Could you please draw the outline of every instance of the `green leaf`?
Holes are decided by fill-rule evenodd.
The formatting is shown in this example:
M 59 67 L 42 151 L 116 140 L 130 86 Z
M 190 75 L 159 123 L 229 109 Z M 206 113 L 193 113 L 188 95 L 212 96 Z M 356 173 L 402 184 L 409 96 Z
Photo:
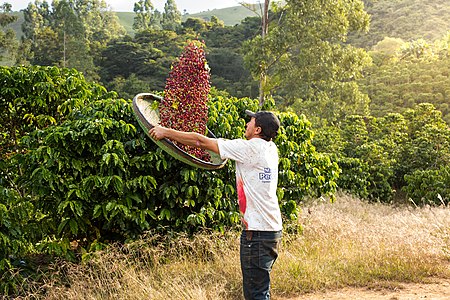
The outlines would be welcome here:
M 102 160 L 106 165 L 109 165 L 111 158 L 111 153 L 105 153 L 104 155 L 103 153 Z
M 116 192 L 120 194 L 122 194 L 124 191 L 123 186 L 123 182 L 122 178 L 116 175 L 113 175 L 112 178 L 113 185 Z
M 59 236 L 62 233 L 65 227 L 70 220 L 71 219 L 66 219 L 64 220 L 59 224 L 57 232 Z
M 93 214 L 93 218 L 98 218 L 100 215 L 102 211 L 102 206 L 99 204 L 97 204 L 94 208 Z
M 166 219 L 168 221 L 172 220 L 171 219 L 171 211 L 169 209 L 163 208 L 160 213 L 159 215 L 159 219 L 161 220 Z
M 78 231 L 78 226 L 77 222 L 73 219 L 70 219 L 69 224 L 71 232 L 73 235 L 77 235 Z

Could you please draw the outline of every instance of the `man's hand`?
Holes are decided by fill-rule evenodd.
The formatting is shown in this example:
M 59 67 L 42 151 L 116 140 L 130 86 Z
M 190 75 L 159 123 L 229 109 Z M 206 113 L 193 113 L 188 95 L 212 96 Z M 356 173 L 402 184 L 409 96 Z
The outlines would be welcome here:
M 149 134 L 152 138 L 156 140 L 160 140 L 167 137 L 166 134 L 166 128 L 158 125 L 149 130 Z

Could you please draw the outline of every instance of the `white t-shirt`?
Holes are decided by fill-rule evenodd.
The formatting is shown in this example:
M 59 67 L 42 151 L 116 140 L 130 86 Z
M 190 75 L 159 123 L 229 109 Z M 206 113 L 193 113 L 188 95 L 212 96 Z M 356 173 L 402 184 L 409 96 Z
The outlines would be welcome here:
M 219 152 L 222 159 L 230 159 L 236 161 L 236 178 L 239 206 L 241 212 L 243 217 L 243 223 L 246 230 L 269 231 L 277 231 L 282 230 L 282 221 L 281 214 L 276 193 L 278 177 L 278 153 L 276 145 L 272 142 L 266 141 L 260 138 L 253 138 L 249 140 L 239 139 L 230 140 L 218 139 Z

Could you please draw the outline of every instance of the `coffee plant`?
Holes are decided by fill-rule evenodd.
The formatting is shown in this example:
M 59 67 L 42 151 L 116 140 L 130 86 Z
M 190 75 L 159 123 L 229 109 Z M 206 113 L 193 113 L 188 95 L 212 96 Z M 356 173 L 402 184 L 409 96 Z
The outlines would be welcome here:
M 114 95 L 114 93 L 108 93 L 105 88 L 99 85 L 86 82 L 82 74 L 73 69 L 63 69 L 52 67 L 30 66 L 32 67 L 0 67 L 0 113 L 2 121 L 0 123 L 0 259 L 0 293 L 4 295 L 15 292 L 19 286 L 25 286 L 24 277 L 30 274 L 30 265 L 23 258 L 36 250 L 36 246 L 45 236 L 49 224 L 42 213 L 36 209 L 35 205 L 39 198 L 27 193 L 25 188 L 20 186 L 19 180 L 23 180 L 23 174 L 19 167 L 21 157 L 14 154 L 29 151 L 19 143 L 22 137 L 38 129 L 43 129 L 63 122 L 71 111 L 82 107 L 93 100 L 108 96 Z
M 342 170 L 342 176 L 338 181 L 341 188 L 359 196 L 371 199 L 381 199 L 385 201 L 391 200 L 394 194 L 392 186 L 393 176 L 393 166 L 396 161 L 394 156 L 388 154 L 387 147 L 385 147 L 384 135 L 379 134 L 381 118 L 366 117 L 354 115 L 346 117 L 340 126 L 342 138 L 345 141 L 338 161 Z
M 346 157 L 340 157 L 336 156 L 335 160 L 336 160 L 342 172 L 337 180 L 337 184 L 339 189 L 362 199 L 371 199 L 369 192 L 370 184 L 370 173 L 368 164 L 362 161 L 358 158 Z
M 24 277 L 24 273 L 28 271 L 25 261 L 23 260 L 25 256 L 32 252 L 33 246 L 33 242 L 40 240 L 35 236 L 39 232 L 34 220 L 38 218 L 34 213 L 35 211 L 32 203 L 29 199 L 22 197 L 20 192 L 13 186 L 9 186 L 6 180 L 0 179 L 0 274 L 1 278 L 0 285 L 0 294 L 5 295 L 13 293 L 17 293 L 18 286 L 23 285 Z M 6 170 L 5 161 L 1 161 L 0 166 L 2 170 Z
M 0 125 L 0 157 L 18 151 L 18 141 L 23 135 L 36 129 L 61 123 L 71 110 L 81 107 L 91 100 L 109 96 L 105 88 L 99 85 L 86 82 L 82 74 L 73 69 L 62 69 L 55 67 L 30 66 L 32 67 L 0 67 L 0 114 L 2 118 Z
M 326 127 L 320 129 L 319 140 L 316 144 L 321 152 L 329 152 L 342 169 L 342 173 L 337 181 L 339 189 L 358 196 L 362 198 L 390 202 L 402 191 L 407 192 L 406 197 L 411 198 L 418 203 L 436 203 L 437 194 L 441 195 L 444 202 L 448 202 L 447 197 L 436 190 L 427 197 L 424 193 L 429 189 L 433 189 L 425 178 L 435 178 L 441 182 L 443 171 L 438 168 L 450 165 L 450 129 L 443 120 L 441 113 L 434 108 L 431 104 L 423 103 L 401 114 L 391 113 L 379 118 L 355 115 L 346 117 L 339 127 L 330 129 Z
M 159 106 L 161 125 L 167 127 L 187 132 L 197 132 L 201 134 L 205 134 L 208 117 L 208 107 L 207 102 L 210 89 L 210 75 L 208 66 L 205 55 L 204 44 L 198 41 L 191 41 L 185 48 L 178 61 L 173 64 L 167 80 L 163 99 Z M 176 143 L 181 148 L 187 152 L 203 160 L 210 161 L 209 155 L 205 150 Z
M 78 101 L 66 99 L 66 89 L 62 89 L 63 102 L 56 93 L 53 101 L 60 104 L 39 114 L 45 107 L 29 104 L 29 114 L 50 116 L 65 112 L 55 123 L 46 123 L 41 127 L 24 122 L 15 132 L 28 132 L 16 146 L 26 150 L 13 155 L 10 147 L 0 164 L 0 251 L 2 258 L 0 265 L 3 278 L 20 266 L 30 252 L 46 253 L 75 260 L 85 251 L 101 248 L 104 244 L 136 238 L 149 229 L 164 231 L 170 230 L 192 232 L 205 228 L 223 230 L 241 223 L 236 201 L 234 164 L 230 161 L 221 170 L 205 171 L 183 164 L 158 148 L 138 125 L 132 112 L 131 101 L 104 96 L 113 95 L 100 88 L 98 93 L 80 79 L 80 84 L 75 84 L 71 90 L 86 94 Z M 304 116 L 275 110 L 273 101 L 268 100 L 262 109 L 273 110 L 280 118 L 282 126 L 275 142 L 278 146 L 280 155 L 278 196 L 284 216 L 288 219 L 295 218 L 299 203 L 307 197 L 333 196 L 336 189 L 343 189 L 367 198 L 384 200 L 392 198 L 393 189 L 402 188 L 396 174 L 405 174 L 405 192 L 417 203 L 448 202 L 449 132 L 431 106 L 422 105 L 404 115 L 394 114 L 382 118 L 350 117 L 339 128 L 339 152 L 331 146 L 317 151 L 313 144 L 314 133 L 309 122 Z M 257 99 L 230 97 L 211 88 L 208 104 L 208 127 L 220 138 L 244 138 L 246 120 L 245 109 L 259 110 Z M 11 108 L 16 98 L 2 94 L 2 108 Z M 12 68 L 8 71 L 14 79 L 18 71 L 26 73 L 26 68 Z M 48 72 L 47 78 L 56 71 L 52 68 L 42 68 L 39 72 Z M 12 290 L 6 283 L 2 288 Z M 36 72 L 36 68 L 30 68 L 31 73 Z M 58 82 L 68 83 L 67 78 Z M 18 86 L 16 90 L 27 90 Z M 21 117 L 15 124 L 23 122 Z
M 336 162 L 331 161 L 330 156 L 317 152 L 312 144 L 313 132 L 311 129 L 311 125 L 304 115 L 298 116 L 293 113 L 285 112 L 278 114 L 282 126 L 278 135 L 274 141 L 278 145 L 280 154 L 279 175 L 279 183 L 278 195 L 285 207 L 284 212 L 292 215 L 293 211 L 287 211 L 286 208 L 293 207 L 295 201 L 309 197 L 315 197 L 327 196 L 334 200 L 334 193 L 337 188 L 336 179 L 337 181 L 340 171 Z
M 425 170 L 417 170 L 413 173 L 409 175 L 405 175 L 406 186 L 403 188 L 413 202 L 419 205 L 427 204 L 436 205 L 447 205 L 450 201 L 450 165 L 441 166 L 437 169 Z
M 48 224 L 47 233 L 49 237 L 54 237 L 64 244 L 74 240 L 79 242 L 80 247 L 87 247 L 92 244 L 113 240 L 122 240 L 133 237 L 150 227 L 151 220 L 156 220 L 153 198 L 158 184 L 147 167 L 154 164 L 160 171 L 163 164 L 167 166 L 165 161 L 157 162 L 160 153 L 156 151 L 149 151 L 148 146 L 154 146 L 145 140 L 142 131 L 137 131 L 129 101 L 113 99 L 95 101 L 80 110 L 73 111 L 69 119 L 57 126 L 35 131 L 23 139 L 23 145 L 30 150 L 19 159 L 24 172 L 20 182 L 30 195 L 37 198 L 36 209 L 45 215 L 44 221 Z M 53 248 L 54 240 L 50 238 L 46 246 L 49 252 L 60 252 L 60 249 Z
M 67 99 L 67 87 L 62 89 L 63 101 L 57 93 L 51 97 L 56 104 L 52 109 L 44 107 L 46 102 L 41 99 L 40 105 L 35 105 L 23 95 L 22 103 L 8 93 L 27 89 L 19 86 L 10 90 L 2 86 L 2 108 L 9 121 L 2 128 L 14 128 L 17 141 L 1 139 L 5 155 L 0 164 L 0 269 L 3 279 L 0 288 L 4 294 L 13 293 L 23 277 L 11 276 L 23 273 L 29 262 L 29 253 L 45 253 L 73 260 L 80 259 L 80 254 L 102 247 L 108 243 L 138 238 L 146 230 L 193 232 L 205 228 L 221 231 L 240 224 L 240 215 L 236 204 L 235 173 L 234 163 L 228 162 L 223 169 L 211 171 L 200 170 L 176 160 L 153 144 L 135 120 L 129 100 L 117 99 L 100 87 L 91 86 L 78 77 L 80 82 L 68 90 L 81 92 L 80 97 Z M 285 219 L 295 219 L 299 204 L 304 198 L 325 196 L 333 199 L 335 190 L 342 189 L 364 198 L 391 201 L 395 189 L 403 189 L 416 204 L 448 204 L 448 174 L 450 133 L 433 107 L 423 104 L 403 114 L 391 114 L 381 118 L 350 116 L 341 124 L 328 133 L 321 133 L 318 151 L 313 144 L 314 134 L 310 122 L 302 115 L 277 111 L 272 100 L 267 100 L 263 109 L 272 110 L 278 115 L 282 125 L 275 141 L 280 153 L 278 197 Z M 259 110 L 257 99 L 231 97 L 212 88 L 207 103 L 208 119 L 206 125 L 220 138 L 244 138 L 245 125 L 248 120 L 244 109 Z M 16 104 L 31 115 L 53 116 L 55 122 L 37 123 L 37 118 L 28 119 L 11 114 Z M 53 78 L 55 70 L 51 68 L 30 68 L 30 72 L 49 72 L 44 78 Z M 23 71 L 26 79 L 26 68 L 7 69 L 13 78 Z M 58 82 L 64 85 L 71 80 L 69 75 Z M 30 94 L 33 99 L 39 99 L 38 95 Z M 339 144 L 333 148 L 333 139 Z M 27 151 L 15 151 L 11 149 L 23 149 Z
M 450 127 L 443 121 L 441 112 L 436 110 L 431 104 L 422 103 L 414 108 L 407 110 L 404 114 L 405 121 L 407 125 L 407 131 L 408 138 L 403 142 L 400 154 L 402 158 L 402 163 L 397 167 L 398 176 L 403 180 L 405 175 L 410 175 L 417 170 L 435 170 L 442 166 L 450 165 Z M 401 182 L 403 186 L 406 182 L 402 180 Z

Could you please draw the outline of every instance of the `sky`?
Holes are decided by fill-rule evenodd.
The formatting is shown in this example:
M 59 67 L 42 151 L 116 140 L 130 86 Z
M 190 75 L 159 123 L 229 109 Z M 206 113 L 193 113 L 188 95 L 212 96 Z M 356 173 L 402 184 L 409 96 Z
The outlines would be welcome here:
M 210 10 L 236 6 L 240 5 L 241 0 L 175 0 L 178 10 L 182 13 L 186 12 L 191 14 Z M 133 12 L 134 4 L 137 0 L 105 0 L 108 5 L 111 6 L 112 10 L 115 11 Z M 29 2 L 34 2 L 34 0 L 4 0 L 0 2 L 2 3 L 6 2 L 12 4 L 12 11 L 18 11 L 27 7 Z M 152 3 L 156 9 L 162 12 L 163 11 L 166 0 L 151 0 Z M 261 1 L 255 0 L 248 0 L 244 2 L 250 3 L 254 3 L 265 2 L 262 0 Z M 47 2 L 51 2 L 51 0 L 47 0 Z

